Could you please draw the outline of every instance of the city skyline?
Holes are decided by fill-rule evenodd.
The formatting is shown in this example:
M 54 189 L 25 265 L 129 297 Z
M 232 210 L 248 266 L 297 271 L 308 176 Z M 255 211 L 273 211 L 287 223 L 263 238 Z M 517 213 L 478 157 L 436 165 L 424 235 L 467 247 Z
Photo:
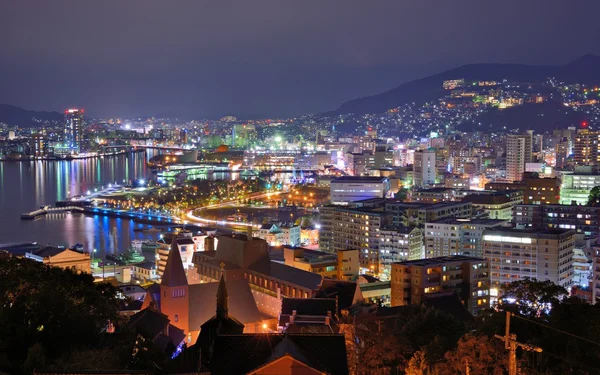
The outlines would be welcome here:
M 568 5 L 559 0 L 434 2 L 341 0 L 319 1 L 162 1 L 0 0 L 0 231 L 0 374 L 47 375 L 112 374 L 134 375 L 327 374 L 334 375 L 597 374 L 600 370 L 600 97 L 600 45 L 596 42 L 599 0 L 581 0 Z
M 0 93 L 0 102 L 37 110 L 59 110 L 65 106 L 89 108 L 92 116 L 133 116 L 159 114 L 201 117 L 216 117 L 228 114 L 253 117 L 290 116 L 336 109 L 345 101 L 386 91 L 402 83 L 468 63 L 516 63 L 540 65 L 561 65 L 588 53 L 600 54 L 594 36 L 593 9 L 600 6 L 590 0 L 564 6 L 560 1 L 543 2 L 545 17 L 538 17 L 541 2 L 488 4 L 465 2 L 461 4 L 439 4 L 434 8 L 421 4 L 387 2 L 367 6 L 361 2 L 284 4 L 271 2 L 215 4 L 179 3 L 177 7 L 158 2 L 84 4 L 66 1 L 43 4 L 26 2 L 6 2 L 0 20 L 0 31 L 9 36 L 0 41 L 5 56 L 0 75 L 7 88 Z

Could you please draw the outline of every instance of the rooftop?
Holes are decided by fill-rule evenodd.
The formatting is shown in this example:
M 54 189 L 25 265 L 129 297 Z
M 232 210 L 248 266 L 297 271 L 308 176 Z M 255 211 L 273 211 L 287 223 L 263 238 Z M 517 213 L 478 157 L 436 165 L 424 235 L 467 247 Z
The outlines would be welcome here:
M 359 213 L 375 215 L 384 215 L 388 214 L 382 207 L 372 208 L 355 208 L 346 206 L 334 205 L 326 205 L 321 207 L 326 208 L 332 208 L 337 210 L 338 211 Z
M 226 374 L 238 374 L 249 373 L 285 355 L 289 355 L 310 366 L 324 373 L 335 375 L 343 375 L 348 374 L 348 366 L 344 336 L 331 334 L 244 334 L 240 335 L 218 335 L 214 344 L 214 352 L 211 363 L 211 373 L 215 375 Z
M 382 231 L 393 231 L 402 234 L 408 234 L 417 229 L 417 227 L 411 226 L 385 226 L 380 229 L 380 233 Z
M 447 208 L 451 207 L 462 206 L 470 204 L 470 202 L 439 202 L 441 203 L 436 203 L 429 205 L 424 205 L 421 209 L 429 210 L 430 209 Z
M 476 262 L 487 262 L 487 260 L 483 258 L 466 256 L 462 255 L 455 255 L 451 256 L 447 256 L 425 259 L 413 260 L 393 263 L 396 264 L 406 266 L 432 266 L 439 265 L 447 263 L 462 262 L 467 262 L 471 261 Z
M 258 309 L 247 280 L 230 280 L 225 282 L 229 299 L 229 315 L 235 318 L 243 324 L 253 323 L 261 321 L 266 318 Z M 189 286 L 189 326 L 193 329 L 198 329 L 203 324 L 213 317 L 217 308 L 217 294 L 219 282 L 194 284 Z
M 413 194 L 424 193 L 439 193 L 454 190 L 451 188 L 439 187 L 435 187 L 433 188 L 423 189 L 419 189 L 415 190 Z
M 496 227 L 498 228 L 489 229 L 484 232 L 484 234 L 504 234 L 509 235 L 515 237 L 530 237 L 551 238 L 559 236 L 563 236 L 574 235 L 576 232 L 573 230 L 568 229 L 550 228 L 535 228 L 521 229 L 501 227 Z
M 276 262 L 270 261 L 268 263 L 264 262 L 257 262 L 249 267 L 250 270 L 272 277 L 276 279 L 303 287 L 312 290 L 317 290 L 322 283 L 323 279 L 321 275 L 299 269 Z
M 327 313 L 335 314 L 337 309 L 337 304 L 335 298 L 287 298 L 283 297 L 282 303 L 281 314 L 292 314 L 294 313 L 302 315 L 316 315 L 327 316 Z
M 194 243 L 192 239 L 190 238 L 183 238 L 181 237 L 176 239 L 178 240 L 176 241 L 178 245 L 193 245 Z M 168 236 L 166 236 L 156 241 L 159 243 L 163 243 L 167 245 L 171 245 L 172 243 L 172 237 Z
M 331 181 L 332 185 L 334 183 L 339 183 L 354 182 L 359 183 L 361 182 L 382 183 L 389 179 L 386 177 L 361 176 L 343 176 L 335 179 Z
M 134 264 L 134 267 L 146 269 L 150 270 L 155 268 L 156 267 L 156 263 L 151 261 L 146 261 L 140 263 Z
M 436 221 L 425 223 L 428 224 L 455 224 L 459 225 L 464 224 L 480 225 L 495 226 L 503 224 L 508 222 L 507 220 L 495 219 L 490 219 L 480 218 L 472 219 L 450 218 L 444 218 Z
M 303 255 L 299 256 L 305 259 L 304 260 L 310 263 L 315 262 L 336 260 L 337 258 L 336 254 L 322 251 L 299 247 L 293 248 L 295 247 L 284 246 L 284 252 L 285 249 L 296 250 L 301 250 Z
M 507 193 L 496 193 L 494 194 L 478 194 L 468 195 L 463 198 L 461 202 L 469 202 L 473 204 L 498 204 L 507 203 L 511 202 L 511 197 L 508 196 Z
M 43 258 L 56 256 L 56 255 L 60 254 L 70 249 L 51 246 L 47 246 L 36 250 L 32 251 L 32 254 Z M 71 251 L 76 252 L 73 250 L 69 250 Z

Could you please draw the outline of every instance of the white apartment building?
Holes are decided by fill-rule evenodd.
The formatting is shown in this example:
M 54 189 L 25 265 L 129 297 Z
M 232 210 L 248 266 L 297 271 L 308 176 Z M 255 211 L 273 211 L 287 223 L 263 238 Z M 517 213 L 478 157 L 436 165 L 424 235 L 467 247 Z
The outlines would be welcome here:
M 407 227 L 401 226 L 399 227 L 385 227 L 380 230 L 379 260 L 380 264 L 380 275 L 384 279 L 388 279 L 391 271 L 391 264 L 397 262 L 409 260 L 423 259 L 423 240 L 422 231 L 416 227 Z
M 291 246 L 300 246 L 301 242 L 301 227 L 294 225 L 286 225 L 264 224 L 256 231 L 255 230 L 253 235 L 264 240 L 272 246 L 288 245 Z
M 345 204 L 366 199 L 377 198 L 384 198 L 389 197 L 390 191 L 390 180 L 386 177 L 373 177 L 351 176 L 345 176 L 331 180 L 330 187 L 331 202 L 334 204 Z
M 524 135 L 507 135 L 506 160 L 506 179 L 510 182 L 522 180 L 523 174 L 526 170 L 526 163 L 531 163 L 532 155 L 532 137 L 529 133 Z
M 484 231 L 483 240 L 484 257 L 490 260 L 490 274 L 492 286 L 492 296 L 497 297 L 499 288 L 501 285 L 527 278 L 543 281 L 548 280 L 564 287 L 571 286 L 574 273 L 573 266 L 573 252 L 575 244 L 575 231 L 563 229 L 532 229 L 522 230 L 511 228 L 495 228 Z
M 424 257 L 429 258 L 456 255 L 462 255 L 474 257 L 483 257 L 483 248 L 482 237 L 485 230 L 498 227 L 509 222 L 505 220 L 485 219 L 467 219 L 447 218 L 432 222 L 426 223 L 424 233 L 425 252 Z
M 320 208 L 320 217 L 321 225 L 319 246 L 321 251 L 336 252 L 340 250 L 353 249 L 358 249 L 360 252 L 360 266 L 365 270 L 372 273 L 379 273 L 379 259 L 380 231 L 381 227 L 390 223 L 391 213 L 386 212 L 381 208 L 372 209 L 364 208 L 354 208 L 343 206 L 327 205 Z
M 433 150 L 426 150 L 424 151 L 415 151 L 414 156 L 414 161 L 413 168 L 414 176 L 413 185 L 416 187 L 421 187 L 434 184 L 435 183 L 437 170 L 436 169 L 436 152 Z

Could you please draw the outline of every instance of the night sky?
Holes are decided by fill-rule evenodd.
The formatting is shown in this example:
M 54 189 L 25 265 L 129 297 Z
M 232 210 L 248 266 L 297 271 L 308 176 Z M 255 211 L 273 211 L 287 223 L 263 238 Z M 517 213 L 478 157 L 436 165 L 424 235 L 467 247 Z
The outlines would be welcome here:
M 62 110 L 71 106 L 83 107 L 90 114 L 100 116 L 129 116 L 167 113 L 199 117 L 229 114 L 251 116 L 284 116 L 335 109 L 344 101 L 384 91 L 407 81 L 467 63 L 484 62 L 512 62 L 532 64 L 563 64 L 587 53 L 600 54 L 600 0 L 394 0 L 275 0 L 271 1 L 133 0 L 0 0 L 0 102 L 35 110 Z

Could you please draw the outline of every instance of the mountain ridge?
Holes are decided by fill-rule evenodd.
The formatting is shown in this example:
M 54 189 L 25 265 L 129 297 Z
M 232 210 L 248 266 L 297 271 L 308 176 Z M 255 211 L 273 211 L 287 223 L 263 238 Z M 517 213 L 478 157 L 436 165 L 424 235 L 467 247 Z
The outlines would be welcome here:
M 0 123 L 5 123 L 12 126 L 36 126 L 40 123 L 34 120 L 34 118 L 43 122 L 48 121 L 52 122 L 55 121 L 61 121 L 64 119 L 64 115 L 55 111 L 38 111 L 28 110 L 17 106 L 6 104 L 0 104 Z
M 581 83 L 600 84 L 600 56 L 587 54 L 563 65 L 540 65 L 484 63 L 468 64 L 432 75 L 403 83 L 396 87 L 382 93 L 350 100 L 341 104 L 339 108 L 328 114 L 354 113 L 356 114 L 381 113 L 405 103 L 412 102 L 424 102 L 437 99 L 443 94 L 442 81 L 447 80 L 464 78 L 466 80 L 499 80 L 506 79 L 518 82 L 539 83 L 549 77 L 554 77 L 568 83 Z

